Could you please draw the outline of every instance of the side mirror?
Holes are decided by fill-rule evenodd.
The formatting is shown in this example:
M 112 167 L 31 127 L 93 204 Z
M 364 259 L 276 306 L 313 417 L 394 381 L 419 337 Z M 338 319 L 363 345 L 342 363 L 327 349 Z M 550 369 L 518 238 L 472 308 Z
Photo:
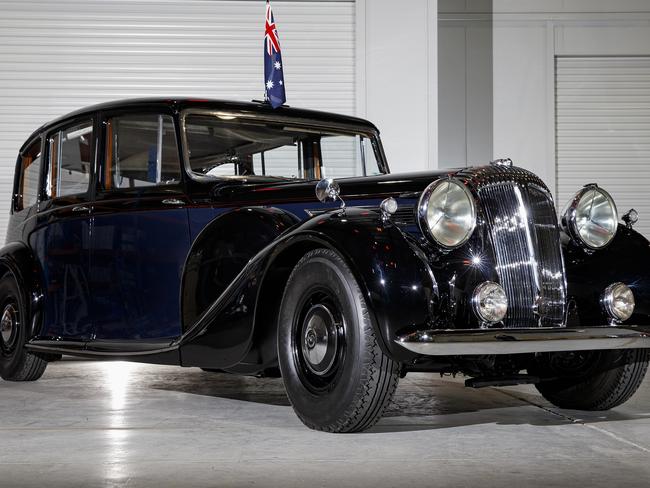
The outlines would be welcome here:
M 323 203 L 335 202 L 336 200 L 340 200 L 340 186 L 334 179 L 330 178 L 326 178 L 319 181 L 316 186 L 315 191 L 316 196 L 319 201 Z

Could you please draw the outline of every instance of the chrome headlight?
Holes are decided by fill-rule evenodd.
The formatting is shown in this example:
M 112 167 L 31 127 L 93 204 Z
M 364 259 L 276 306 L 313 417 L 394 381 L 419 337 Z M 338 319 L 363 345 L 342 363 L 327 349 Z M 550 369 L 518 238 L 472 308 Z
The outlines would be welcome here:
M 618 217 L 616 205 L 609 193 L 594 184 L 586 186 L 580 190 L 568 204 L 563 214 L 562 225 L 569 235 L 576 241 L 583 244 L 591 249 L 601 249 L 611 242 L 616 233 L 618 225 Z
M 424 233 L 429 235 L 440 245 L 446 248 L 455 248 L 466 242 L 470 237 L 476 226 L 476 210 L 474 198 L 462 182 L 454 179 L 444 179 L 435 182 L 428 186 L 421 196 L 418 207 L 419 220 L 421 229 Z
M 496 323 L 501 321 L 505 318 L 508 308 L 508 300 L 505 292 L 500 284 L 488 281 L 477 286 L 473 294 L 472 302 L 475 313 L 481 321 L 489 323 Z
M 602 305 L 609 316 L 613 319 L 621 322 L 625 321 L 631 317 L 635 308 L 635 301 L 633 292 L 627 285 L 617 282 L 607 287 L 603 293 L 601 300 Z

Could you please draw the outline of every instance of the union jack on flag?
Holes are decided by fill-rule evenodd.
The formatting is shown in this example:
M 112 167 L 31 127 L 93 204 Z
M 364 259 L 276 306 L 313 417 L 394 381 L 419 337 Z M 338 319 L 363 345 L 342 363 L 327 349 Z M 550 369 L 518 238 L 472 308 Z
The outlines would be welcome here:
M 265 98 L 274 109 L 284 104 L 286 100 L 281 52 L 278 34 L 271 7 L 269 0 L 266 1 L 266 18 L 265 27 L 264 50 L 265 91 Z

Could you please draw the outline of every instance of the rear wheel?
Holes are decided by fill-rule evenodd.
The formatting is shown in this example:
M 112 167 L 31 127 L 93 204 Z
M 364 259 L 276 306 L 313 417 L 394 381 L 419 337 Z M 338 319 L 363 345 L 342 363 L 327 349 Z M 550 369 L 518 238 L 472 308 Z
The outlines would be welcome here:
M 287 283 L 281 306 L 278 331 L 278 351 L 280 368 L 288 396 L 295 411 L 304 424 L 313 429 L 331 432 L 355 432 L 367 429 L 378 421 L 394 393 L 398 382 L 399 366 L 382 351 L 372 325 L 363 295 L 351 271 L 340 255 L 328 249 L 317 249 L 306 254 L 295 267 Z
M 557 353 L 550 353 L 539 355 L 529 369 L 530 373 L 540 377 L 542 381 L 536 385 L 537 389 L 548 401 L 561 408 L 581 410 L 608 410 L 624 403 L 634 394 L 643 381 L 650 358 L 650 349 L 631 349 L 629 350 L 581 351 Z
M 24 347 L 26 339 L 26 313 L 23 300 L 15 280 L 11 274 L 7 273 L 0 280 L 0 375 L 4 380 L 13 381 L 33 381 L 39 379 L 43 374 L 48 363 L 41 358 L 27 351 Z

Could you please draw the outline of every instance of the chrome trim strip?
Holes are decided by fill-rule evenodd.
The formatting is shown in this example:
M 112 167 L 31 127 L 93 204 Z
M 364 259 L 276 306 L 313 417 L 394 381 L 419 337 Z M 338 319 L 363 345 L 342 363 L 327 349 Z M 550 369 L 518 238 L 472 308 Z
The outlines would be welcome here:
M 95 357 L 112 357 L 116 358 L 125 357 L 139 357 L 160 354 L 179 350 L 177 346 L 162 347 L 158 349 L 144 350 L 133 350 L 119 351 L 121 350 L 109 351 L 105 350 L 103 351 L 83 348 L 65 347 L 67 346 L 48 345 L 36 343 L 26 343 L 25 348 L 31 351 L 39 352 L 52 353 L 68 354 L 72 356 Z
M 518 329 L 514 328 L 481 330 L 475 329 L 452 329 L 420 331 L 398 337 L 394 342 L 413 352 L 424 355 L 439 356 L 464 355 L 492 355 L 585 350 L 650 348 L 650 327 L 625 326 L 621 327 L 603 326 L 599 327 L 573 328 L 532 328 Z

